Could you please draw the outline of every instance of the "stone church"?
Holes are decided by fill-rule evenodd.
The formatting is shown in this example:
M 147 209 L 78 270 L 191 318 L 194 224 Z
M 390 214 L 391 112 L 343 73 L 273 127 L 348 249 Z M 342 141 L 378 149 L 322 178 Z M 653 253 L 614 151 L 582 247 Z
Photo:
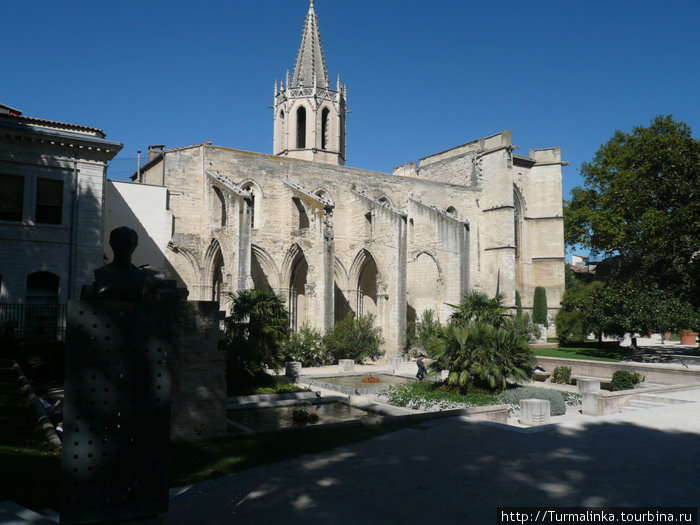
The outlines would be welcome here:
M 324 332 L 349 313 L 374 314 L 386 341 L 387 357 L 399 353 L 406 324 L 431 308 L 443 323 L 464 292 L 476 288 L 489 294 L 504 293 L 506 305 L 514 305 L 516 290 L 520 292 L 525 309 L 531 307 L 535 286 L 545 286 L 550 307 L 558 306 L 564 287 L 564 255 L 560 147 L 530 150 L 528 156 L 515 155 L 510 132 L 504 131 L 398 166 L 391 174 L 346 167 L 346 88 L 338 78 L 333 87 L 329 79 L 313 0 L 305 19 L 302 39 L 293 73 L 274 87 L 273 154 L 253 153 L 205 143 L 172 149 L 151 145 L 148 161 L 132 178 L 136 185 L 160 186 L 166 190 L 170 231 L 161 244 L 165 269 L 189 290 L 189 299 L 217 300 L 222 293 L 249 288 L 272 289 L 287 301 L 293 329 L 307 322 Z

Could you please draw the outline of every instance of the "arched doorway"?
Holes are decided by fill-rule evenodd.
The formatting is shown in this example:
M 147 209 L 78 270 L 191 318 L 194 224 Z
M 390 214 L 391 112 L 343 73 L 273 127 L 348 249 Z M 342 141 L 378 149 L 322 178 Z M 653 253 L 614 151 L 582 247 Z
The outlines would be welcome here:
M 369 252 L 365 252 L 365 257 L 358 276 L 357 291 L 357 315 L 366 315 L 370 314 L 377 315 L 377 284 L 378 272 L 376 262 Z
M 307 304 L 306 291 L 308 264 L 304 256 L 303 252 L 299 249 L 292 265 L 289 292 L 289 302 L 290 324 L 291 329 L 295 331 L 307 320 Z

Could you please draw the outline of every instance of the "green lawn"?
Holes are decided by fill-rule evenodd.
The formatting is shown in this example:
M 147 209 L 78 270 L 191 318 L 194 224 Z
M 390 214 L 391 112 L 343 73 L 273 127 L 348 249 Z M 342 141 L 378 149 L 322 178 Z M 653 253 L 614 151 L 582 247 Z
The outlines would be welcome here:
M 255 467 L 333 448 L 351 443 L 368 439 L 417 424 L 414 420 L 399 419 L 395 421 L 376 425 L 358 425 L 318 427 L 262 434 L 203 441 L 195 443 L 179 443 L 171 445 L 171 460 L 170 483 L 171 487 L 177 487 Z
M 603 345 L 597 346 L 584 344 L 586 346 L 576 347 L 542 348 L 532 348 L 536 356 L 552 357 L 576 359 L 582 359 L 603 361 L 620 362 L 625 356 L 628 349 L 610 345 Z

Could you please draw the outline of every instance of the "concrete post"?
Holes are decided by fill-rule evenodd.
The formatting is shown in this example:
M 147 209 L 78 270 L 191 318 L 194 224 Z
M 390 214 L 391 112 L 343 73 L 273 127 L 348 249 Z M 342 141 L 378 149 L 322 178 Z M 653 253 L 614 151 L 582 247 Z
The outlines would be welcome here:
M 533 426 L 545 425 L 550 423 L 550 400 L 532 399 L 522 399 L 520 402 L 520 420 L 521 424 Z

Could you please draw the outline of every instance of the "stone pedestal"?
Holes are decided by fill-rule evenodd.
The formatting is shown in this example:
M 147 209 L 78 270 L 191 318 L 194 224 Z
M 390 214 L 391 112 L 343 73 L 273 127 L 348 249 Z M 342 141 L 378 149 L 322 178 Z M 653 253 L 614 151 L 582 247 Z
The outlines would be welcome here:
M 520 420 L 521 424 L 533 426 L 544 425 L 550 423 L 550 400 L 532 399 L 522 399 L 520 402 Z
M 582 410 L 583 415 L 598 415 L 598 392 L 588 392 L 583 393 Z
M 339 359 L 338 364 L 340 372 L 354 372 L 354 360 L 348 359 Z
M 393 357 L 388 359 L 388 368 L 392 370 L 399 370 L 403 365 L 403 359 L 399 357 Z
M 577 392 L 582 394 L 586 393 L 599 392 L 600 390 L 600 380 L 594 379 L 577 379 Z
M 285 373 L 286 377 L 292 380 L 296 380 L 301 374 L 302 366 L 301 362 L 294 361 L 286 363 Z

